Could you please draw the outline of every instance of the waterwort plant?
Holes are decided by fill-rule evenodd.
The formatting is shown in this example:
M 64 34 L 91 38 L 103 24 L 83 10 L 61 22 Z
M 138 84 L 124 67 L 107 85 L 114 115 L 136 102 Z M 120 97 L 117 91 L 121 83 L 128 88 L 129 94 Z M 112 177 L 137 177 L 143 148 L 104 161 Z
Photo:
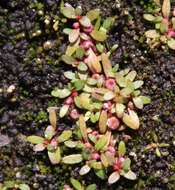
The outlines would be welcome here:
M 143 15 L 144 19 L 154 24 L 155 28 L 156 29 L 151 29 L 145 32 L 145 36 L 147 37 L 147 42 L 150 46 L 152 48 L 159 46 L 163 46 L 167 45 L 170 49 L 175 50 L 175 7 L 171 13 L 171 4 L 170 0 L 164 0 L 162 6 L 161 5 L 159 2 L 158 6 L 161 7 L 161 8 L 153 14 L 145 14 Z
M 35 145 L 33 150 L 40 151 L 47 149 L 49 158 L 52 164 L 76 165 L 79 166 L 79 175 L 83 176 L 93 171 L 97 177 L 103 180 L 107 180 L 109 184 L 113 184 L 119 180 L 121 175 L 130 180 L 136 180 L 136 175 L 130 168 L 131 161 L 126 154 L 126 149 L 124 141 L 119 141 L 117 137 L 117 132 L 123 130 L 128 127 L 134 130 L 139 129 L 140 123 L 137 113 L 137 109 L 142 109 L 144 105 L 150 103 L 150 98 L 145 96 L 141 95 L 140 89 L 144 83 L 142 80 L 136 80 L 137 72 L 129 69 L 119 70 L 119 65 L 112 66 L 110 60 L 110 56 L 117 47 L 115 44 L 109 51 L 105 43 L 109 29 L 113 23 L 115 18 L 110 17 L 102 21 L 100 14 L 100 10 L 96 9 L 89 11 L 86 15 L 82 15 L 82 11 L 80 7 L 74 8 L 69 4 L 61 5 L 61 11 L 67 20 L 72 21 L 72 27 L 68 28 L 66 23 L 63 32 L 68 36 L 69 44 L 62 58 L 63 63 L 73 70 L 64 71 L 63 75 L 70 81 L 61 89 L 55 87 L 51 93 L 52 96 L 62 100 L 62 106 L 59 108 L 56 107 L 48 108 L 50 124 L 46 129 L 44 133 L 44 137 L 40 137 L 32 135 L 26 139 Z M 77 126 L 68 130 L 61 131 L 57 123 L 57 112 L 60 119 L 65 117 L 71 119 Z M 96 189 L 96 185 L 92 184 L 87 187 L 74 178 L 70 178 L 71 186 L 65 185 L 64 190 L 69 190 L 73 188 L 78 190 L 89 189 Z

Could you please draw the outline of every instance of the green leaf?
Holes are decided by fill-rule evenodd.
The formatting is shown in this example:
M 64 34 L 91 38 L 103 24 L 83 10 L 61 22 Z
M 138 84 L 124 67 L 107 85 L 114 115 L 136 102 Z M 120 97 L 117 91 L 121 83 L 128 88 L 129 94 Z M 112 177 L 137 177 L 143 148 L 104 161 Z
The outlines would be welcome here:
M 49 119 L 50 123 L 52 126 L 53 127 L 56 129 L 57 121 L 57 114 L 56 113 L 57 107 L 50 107 L 46 110 L 49 112 Z
M 150 97 L 144 96 L 140 96 L 140 97 L 142 100 L 143 104 L 150 104 L 151 102 L 151 101 Z
M 144 14 L 143 16 L 145 20 L 152 22 L 154 21 L 156 17 L 151 14 Z
M 90 10 L 86 15 L 90 20 L 91 22 L 95 20 L 99 17 L 100 13 L 100 9 L 92 9 L 94 10 Z
M 138 129 L 140 124 L 139 119 L 137 115 L 134 111 L 129 109 L 128 112 L 130 113 L 126 114 L 128 113 L 124 113 L 123 119 L 122 117 L 124 123 L 129 127 L 135 130 L 137 130 Z
M 108 183 L 111 184 L 116 183 L 120 178 L 120 174 L 116 171 L 114 172 L 110 175 L 108 179 Z
M 175 39 L 170 38 L 172 39 L 168 40 L 168 42 L 167 43 L 169 48 L 173 50 L 175 50 Z
M 71 80 L 75 79 L 75 73 L 74 73 L 70 71 L 66 71 L 65 73 L 64 71 L 64 76 L 69 79 Z
M 135 173 L 130 170 L 130 171 L 124 174 L 124 177 L 131 180 L 136 180 L 136 178 L 137 178 Z
M 115 18 L 113 17 L 109 17 L 105 19 L 102 26 L 104 28 L 107 30 L 111 29 L 110 28 L 113 24 L 115 20 Z
M 97 50 L 101 53 L 103 53 L 104 49 L 104 45 L 103 45 L 100 43 L 96 44 L 96 46 Z
M 103 169 L 97 169 L 99 170 L 95 170 L 95 174 L 101 179 L 104 180 L 106 177 L 105 170 Z
M 164 23 L 160 23 L 160 32 L 163 34 L 167 32 L 168 30 L 168 24 Z
M 72 32 L 72 29 L 70 28 L 64 28 L 63 30 L 63 34 L 64 33 L 68 35 Z
M 118 118 L 122 118 L 124 113 L 124 111 L 126 107 L 126 106 L 120 103 L 117 103 L 116 106 L 116 113 Z
M 142 98 L 138 97 L 134 97 L 133 100 L 135 106 L 137 106 L 135 107 L 139 109 L 143 109 L 143 103 Z
M 78 70 L 83 71 L 87 71 L 88 69 L 87 65 L 85 63 L 81 62 L 80 63 L 78 66 Z
M 126 147 L 124 141 L 120 141 L 118 147 L 118 151 L 119 157 L 123 157 L 125 155 L 126 151 Z
M 87 190 L 96 190 L 97 188 L 96 184 L 90 184 L 92 185 L 88 185 L 86 189 Z
M 88 173 L 89 173 L 89 172 L 91 168 L 87 165 L 83 165 L 85 166 L 82 166 L 79 172 L 80 175 L 84 175 Z
M 100 133 L 104 134 L 106 132 L 107 128 L 107 122 L 108 116 L 107 115 L 107 111 L 103 110 L 102 111 L 100 115 L 99 122 L 99 129 Z
M 73 178 L 70 178 L 70 181 L 73 187 L 77 190 L 83 190 L 83 188 L 80 182 L 77 180 Z
M 73 57 L 66 55 L 62 55 L 62 61 L 69 65 L 73 65 L 76 61 Z
M 129 171 L 130 170 L 131 160 L 128 158 L 126 158 L 122 164 L 122 169 L 123 169 L 125 173 Z
M 91 35 L 91 37 L 97 41 L 98 41 L 102 42 L 106 40 L 107 36 L 105 31 L 103 31 L 93 30 L 90 35 Z
M 67 141 L 64 142 L 64 143 L 66 147 L 70 148 L 74 148 L 78 145 L 79 141 L 75 141 L 69 140 Z
M 58 141 L 59 143 L 64 142 L 68 140 L 69 140 L 72 135 L 72 131 L 70 130 L 66 130 L 62 132 L 60 136 L 58 136 Z
M 60 149 L 59 147 L 55 150 L 57 151 L 52 152 L 48 151 L 48 155 L 50 160 L 52 164 L 59 164 L 61 160 L 61 156 Z
M 95 149 L 98 151 L 102 150 L 105 146 L 107 144 L 107 140 L 106 136 L 102 136 L 102 137 L 98 139 L 98 140 L 95 144 Z
M 91 22 L 89 18 L 87 16 L 83 16 L 79 21 L 82 26 L 86 27 L 90 27 L 91 26 Z
M 55 134 L 55 128 L 51 125 L 49 125 L 46 129 L 44 133 L 46 139 L 51 140 L 49 139 L 53 139 L 52 138 Z
M 60 110 L 59 115 L 60 118 L 62 118 L 68 113 L 69 109 L 69 105 L 63 105 Z
M 108 56 L 107 54 L 103 53 L 101 56 L 103 69 L 105 74 L 107 78 L 110 77 L 114 77 L 114 74 L 112 70 L 112 66 Z
M 105 93 L 103 98 L 104 98 L 105 101 L 107 101 L 111 100 L 116 96 L 114 92 L 113 91 L 109 91 Z
M 82 59 L 83 58 L 85 54 L 85 50 L 82 48 L 80 47 L 76 49 L 75 57 L 79 59 Z
M 133 81 L 134 87 L 134 89 L 137 89 L 141 87 L 144 83 L 142 80 L 138 80 L 134 82 Z
M 87 131 L 85 119 L 83 115 L 80 115 L 79 120 L 78 122 L 81 133 L 82 136 L 85 141 L 87 141 L 88 140 Z
M 82 162 L 83 158 L 81 154 L 71 154 L 73 155 L 66 156 L 62 158 L 62 162 L 65 164 L 77 164 L 81 162 Z
M 164 0 L 163 2 L 162 9 L 162 13 L 165 18 L 168 18 L 170 14 L 171 8 L 170 0 Z
M 40 144 L 44 142 L 44 138 L 38 136 L 32 135 L 33 136 L 28 136 L 27 139 L 28 142 L 35 144 Z
M 85 84 L 85 81 L 83 80 L 76 80 L 74 83 L 74 87 L 75 87 L 77 91 L 82 90 Z
M 128 73 L 125 78 L 127 80 L 134 81 L 135 77 L 136 77 L 137 73 L 136 71 L 132 71 Z
M 97 80 L 92 78 L 88 78 L 87 83 L 87 84 L 92 85 L 96 85 L 97 84 Z
M 72 7 L 63 7 L 61 10 L 62 14 L 66 17 L 72 19 L 76 18 L 75 9 Z
M 67 97 L 71 94 L 71 91 L 68 89 L 61 89 L 55 88 L 57 89 L 54 89 L 51 93 L 52 96 L 57 97 L 63 99 Z
M 18 188 L 21 190 L 30 190 L 30 189 L 29 185 L 25 184 L 20 184 Z

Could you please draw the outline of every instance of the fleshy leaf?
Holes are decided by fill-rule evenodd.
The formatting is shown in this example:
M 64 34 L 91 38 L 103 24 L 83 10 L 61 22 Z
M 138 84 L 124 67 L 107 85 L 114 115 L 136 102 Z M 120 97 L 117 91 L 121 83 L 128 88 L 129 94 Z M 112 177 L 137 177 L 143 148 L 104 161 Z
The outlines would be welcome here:
M 164 0 L 163 2 L 162 9 L 162 13 L 165 18 L 168 18 L 170 14 L 171 8 L 170 0 Z
M 83 16 L 79 21 L 82 26 L 86 27 L 90 27 L 91 26 L 91 22 L 89 18 L 87 16 Z
M 115 18 L 113 17 L 109 17 L 105 19 L 103 23 L 102 27 L 108 31 L 113 24 L 115 20 Z
M 49 139 L 53 139 L 52 138 L 55 134 L 55 128 L 51 125 L 49 125 L 46 129 L 44 133 L 46 139 L 51 140 Z
M 106 136 L 102 136 L 102 137 L 98 139 L 98 140 L 95 144 L 95 149 L 98 151 L 102 150 L 105 146 L 107 144 L 107 140 Z
M 103 69 L 105 74 L 107 78 L 110 77 L 114 77 L 114 74 L 112 70 L 112 66 L 110 62 L 109 58 L 107 54 L 103 53 L 101 56 Z
M 79 123 L 79 127 L 81 132 L 81 134 L 84 140 L 87 141 L 88 139 L 87 132 L 86 123 L 83 115 L 80 115 L 78 123 Z
M 25 184 L 20 184 L 18 188 L 21 190 L 30 190 L 30 189 L 29 185 Z
M 56 89 L 51 92 L 52 96 L 57 97 L 63 99 L 67 97 L 71 94 L 71 91 L 68 89 Z
M 80 175 L 84 175 L 88 173 L 89 172 L 91 168 L 87 165 L 85 165 L 82 167 L 81 168 L 79 172 Z
M 110 91 L 109 91 L 105 93 L 104 96 L 104 100 L 106 101 L 111 100 L 116 96 L 114 92 Z
M 90 10 L 86 15 L 91 21 L 93 21 L 99 17 L 100 13 L 100 9 L 92 9 L 94 10 Z
M 126 114 L 128 113 L 124 113 L 123 120 L 124 123 L 129 127 L 135 130 L 137 130 L 138 129 L 140 124 L 139 119 L 137 115 L 134 111 L 129 109 L 128 112 L 130 113 Z
M 124 141 L 120 141 L 118 147 L 118 151 L 119 157 L 121 157 L 125 155 L 126 151 L 126 147 Z
M 85 84 L 85 81 L 83 80 L 76 80 L 74 83 L 74 87 L 75 87 L 77 91 L 82 90 Z
M 167 43 L 170 49 L 175 50 L 175 39 L 170 38 L 172 39 L 168 40 L 168 42 Z
M 91 71 L 91 72 L 96 73 L 101 73 L 102 67 L 101 69 L 101 65 L 98 58 L 92 49 L 90 48 L 87 53 L 88 53 L 88 57 L 86 59 L 86 63 Z
M 33 148 L 33 150 L 37 152 L 42 151 L 47 147 L 42 143 L 39 144 L 36 144 Z
M 96 184 L 90 184 L 92 185 L 88 185 L 86 189 L 87 190 L 96 190 L 97 188 Z
M 75 189 L 76 190 L 83 190 L 83 188 L 80 182 L 77 180 L 73 178 L 70 178 L 70 181 L 72 185 Z
M 87 65 L 85 63 L 81 62 L 78 66 L 78 70 L 83 71 L 87 71 L 88 69 Z
M 55 150 L 57 151 L 52 152 L 48 151 L 48 155 L 50 160 L 52 164 L 56 164 L 60 163 L 61 159 L 60 148 L 59 147 Z
M 138 97 L 134 97 L 136 98 L 133 98 L 134 105 L 139 109 L 143 109 L 143 103 L 142 98 Z
M 28 142 L 35 144 L 40 144 L 44 142 L 44 138 L 38 136 L 32 135 L 33 136 L 28 136 L 27 139 Z
M 75 9 L 74 8 L 70 6 L 71 7 L 63 7 L 61 10 L 62 14 L 66 17 L 72 19 L 76 18 Z
M 102 153 L 101 156 L 101 161 L 105 168 L 107 168 L 109 164 L 108 161 L 108 159 L 104 153 Z
M 107 36 L 105 31 L 93 30 L 91 33 L 91 37 L 97 41 L 98 41 L 102 42 L 106 40 Z
M 69 79 L 71 79 L 69 80 L 75 79 L 75 73 L 74 73 L 70 71 L 66 71 L 65 73 L 64 71 L 64 76 Z
M 80 33 L 79 29 L 73 29 L 69 35 L 69 42 L 72 43 L 76 42 L 76 41 L 78 38 Z
M 129 171 L 130 170 L 131 160 L 128 158 L 127 158 L 123 161 L 122 165 L 122 169 L 123 169 L 125 173 Z
M 79 59 L 82 59 L 84 57 L 85 53 L 84 49 L 80 47 L 76 49 L 76 52 L 75 57 Z
M 109 176 L 108 181 L 109 184 L 112 184 L 116 182 L 120 179 L 120 177 L 119 173 L 115 171 L 116 172 L 114 172 Z
M 73 64 L 77 61 L 72 57 L 67 55 L 62 55 L 62 62 L 63 60 L 66 64 L 71 65 L 75 65 Z
M 134 81 L 135 77 L 136 77 L 137 73 L 136 71 L 132 71 L 128 73 L 125 78 L 127 80 Z
M 124 177 L 131 180 L 136 180 L 137 177 L 135 173 L 130 170 L 130 171 L 124 174 Z
M 69 140 L 64 142 L 65 146 L 70 148 L 74 148 L 78 145 L 78 141 L 73 141 Z
M 72 131 L 70 130 L 65 130 L 65 132 L 64 130 L 58 138 L 58 141 L 59 143 L 69 140 L 72 135 Z
M 67 114 L 69 109 L 69 105 L 63 105 L 60 110 L 59 115 L 60 118 L 62 118 Z
M 126 107 L 124 104 L 118 103 L 116 105 L 116 113 L 118 118 L 122 118 L 123 117 L 124 111 Z
M 108 120 L 107 115 L 107 111 L 103 110 L 102 111 L 100 115 L 99 122 L 99 127 L 100 133 L 105 133 L 107 129 L 107 118 Z
M 145 20 L 152 22 L 155 20 L 155 16 L 154 16 L 151 14 L 144 14 L 143 16 Z
M 51 125 L 55 128 L 56 128 L 57 122 L 57 118 L 56 111 L 57 107 L 50 107 L 46 110 L 49 112 L 49 120 Z
M 99 170 L 95 170 L 95 174 L 101 179 L 104 180 L 106 177 L 105 170 L 103 169 L 97 169 Z
M 134 87 L 134 89 L 137 89 L 141 87 L 144 83 L 142 80 L 138 80 L 134 82 L 133 81 Z
M 76 164 L 82 162 L 83 158 L 81 154 L 71 154 L 73 155 L 66 156 L 62 158 L 62 162 L 66 164 Z

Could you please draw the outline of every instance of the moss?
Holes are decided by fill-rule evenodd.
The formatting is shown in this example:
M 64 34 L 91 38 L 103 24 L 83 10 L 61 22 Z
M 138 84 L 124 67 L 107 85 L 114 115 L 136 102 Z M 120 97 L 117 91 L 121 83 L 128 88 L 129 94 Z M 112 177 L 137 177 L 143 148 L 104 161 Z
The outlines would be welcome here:
M 40 123 L 48 121 L 48 114 L 47 113 L 43 111 L 39 111 L 38 114 L 35 119 L 36 122 L 40 122 Z
M 50 167 L 46 166 L 47 165 L 43 162 L 39 161 L 38 165 L 40 170 L 41 174 L 46 174 L 51 173 L 51 171 Z

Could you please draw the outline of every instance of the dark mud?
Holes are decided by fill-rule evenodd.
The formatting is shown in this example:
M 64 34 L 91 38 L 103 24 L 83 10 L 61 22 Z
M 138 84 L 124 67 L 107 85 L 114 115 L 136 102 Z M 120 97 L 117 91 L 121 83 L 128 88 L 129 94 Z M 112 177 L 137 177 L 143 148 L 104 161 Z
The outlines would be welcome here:
M 14 181 L 28 184 L 33 189 L 46 190 L 50 189 L 55 190 L 62 189 L 64 183 L 68 181 L 70 174 L 76 176 L 76 169 L 54 166 L 50 164 L 46 154 L 42 153 L 34 153 L 31 146 L 24 140 L 26 135 L 37 134 L 42 134 L 44 128 L 48 123 L 48 118 L 46 110 L 48 106 L 59 105 L 59 101 L 51 97 L 50 93 L 53 87 L 57 86 L 61 87 L 66 81 L 62 74 L 65 69 L 59 61 L 61 53 L 65 51 L 66 41 L 65 37 L 62 33 L 62 26 L 61 22 L 56 33 L 51 25 L 47 26 L 44 24 L 45 16 L 49 17 L 51 24 L 53 20 L 60 16 L 59 7 L 59 0 L 45 0 L 44 2 L 35 0 L 0 0 L 0 87 L 2 91 L 0 94 L 0 133 L 9 137 L 10 141 L 8 145 L 0 147 L 0 183 L 7 181 Z M 69 0 L 72 5 L 81 5 L 85 11 L 94 8 L 100 8 L 104 16 L 110 16 L 117 15 L 118 18 L 113 26 L 109 35 L 108 42 L 109 46 L 117 43 L 119 47 L 112 57 L 113 64 L 118 63 L 123 67 L 127 67 L 134 68 L 138 73 L 138 78 L 144 80 L 145 82 L 142 92 L 151 97 L 152 103 L 146 107 L 139 113 L 142 125 L 138 133 L 125 132 L 133 137 L 127 145 L 130 156 L 132 160 L 132 169 L 138 174 L 138 180 L 133 182 L 123 180 L 111 187 L 96 180 L 100 190 L 114 189 L 121 190 L 137 189 L 150 190 L 175 190 L 175 114 L 175 56 L 174 52 L 163 50 L 158 50 L 150 51 L 142 37 L 146 27 L 150 27 L 145 25 L 142 16 L 144 8 L 138 1 L 132 1 L 126 0 L 121 3 L 117 1 L 103 0 L 88 1 L 84 0 L 77 1 Z M 168 146 L 159 148 L 160 154 L 154 149 L 150 151 L 145 151 L 145 147 L 150 143 L 168 144 Z M 50 49 L 43 49 L 43 43 L 50 39 L 54 46 Z M 15 89 L 13 93 L 7 93 L 6 91 L 10 85 L 15 85 Z M 69 127 L 69 123 L 60 121 L 61 127 Z M 94 176 L 88 176 L 89 183 L 94 180 Z M 39 10 L 43 10 L 43 15 L 39 14 Z M 40 35 L 36 35 L 37 31 L 41 31 Z

